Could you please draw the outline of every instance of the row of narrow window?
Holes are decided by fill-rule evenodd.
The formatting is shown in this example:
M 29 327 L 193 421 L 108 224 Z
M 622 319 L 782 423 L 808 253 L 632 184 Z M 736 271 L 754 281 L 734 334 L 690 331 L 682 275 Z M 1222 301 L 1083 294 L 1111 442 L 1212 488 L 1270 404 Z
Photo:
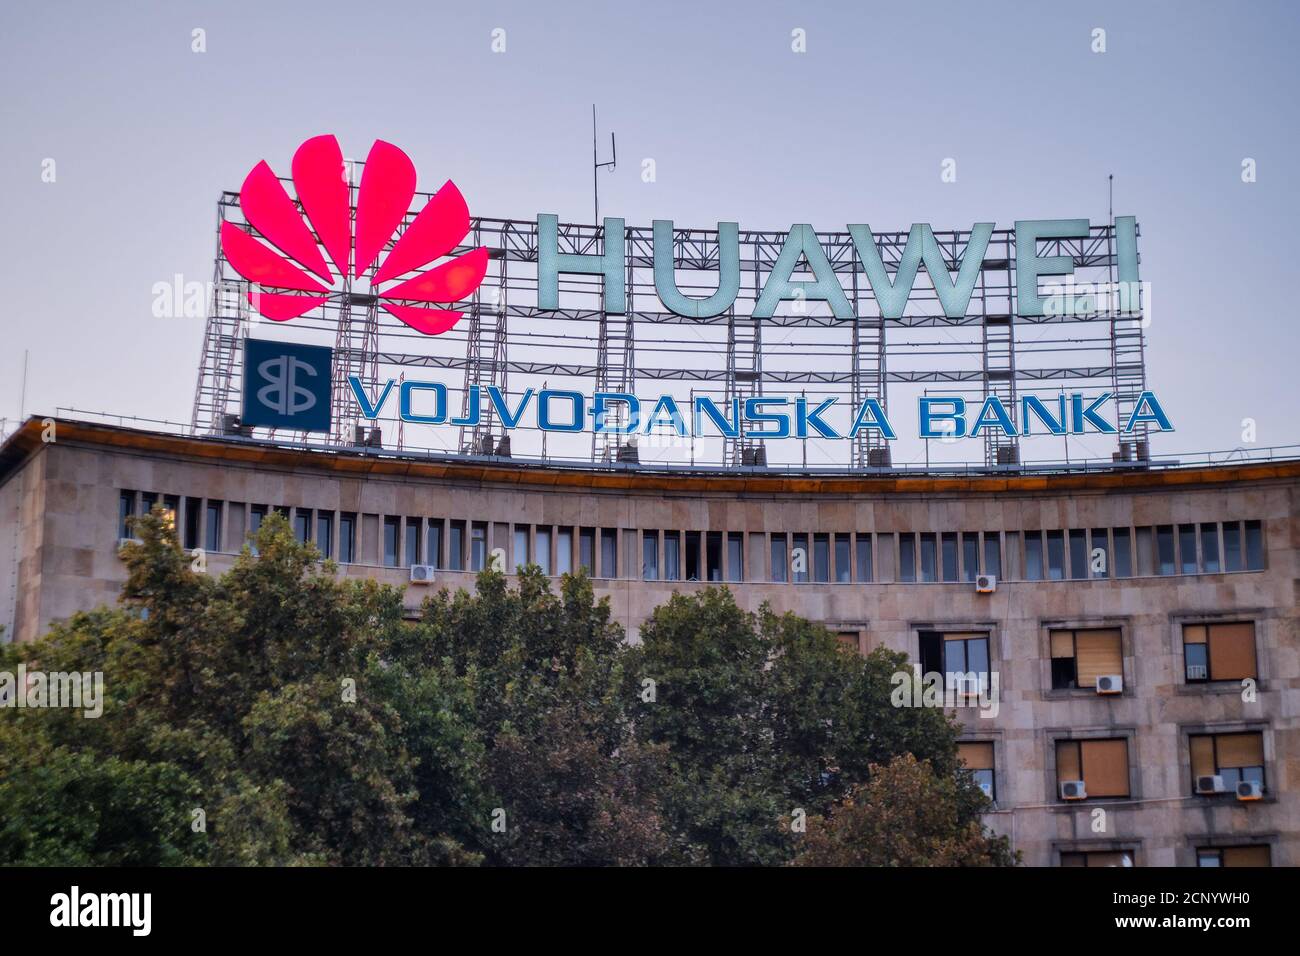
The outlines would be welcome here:
M 806 583 L 973 582 L 980 574 L 1013 580 L 1071 580 L 1261 570 L 1266 562 L 1261 521 L 1253 520 L 1128 528 L 976 532 L 780 533 L 622 529 L 588 527 L 559 527 L 298 509 L 123 490 L 119 500 L 119 537 L 131 537 L 130 520 L 158 504 L 182 521 L 182 546 L 221 552 L 224 528 L 234 537 L 234 551 L 272 510 L 289 517 L 299 540 L 314 542 L 324 556 L 346 562 L 400 567 L 422 564 L 445 570 L 483 570 L 495 549 L 502 551 L 506 568 L 534 563 L 546 574 L 564 574 L 582 566 L 593 577 L 675 581 Z

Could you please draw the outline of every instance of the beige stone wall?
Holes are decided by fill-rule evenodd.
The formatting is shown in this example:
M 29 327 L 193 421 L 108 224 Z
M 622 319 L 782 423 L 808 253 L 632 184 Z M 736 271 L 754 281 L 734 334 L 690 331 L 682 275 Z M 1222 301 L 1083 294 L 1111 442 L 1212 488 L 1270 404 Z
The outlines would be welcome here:
M 1011 836 L 1029 864 L 1053 865 L 1062 849 L 1124 848 L 1133 851 L 1138 865 L 1192 865 L 1196 846 L 1229 839 L 1267 840 L 1276 865 L 1300 865 L 1300 635 L 1297 628 L 1297 483 L 1293 478 L 1213 487 L 1164 486 L 1124 491 L 825 495 L 816 498 L 763 495 L 566 490 L 392 477 L 350 478 L 312 469 L 308 457 L 295 470 L 187 460 L 157 454 L 60 443 L 43 450 L 1 488 L 0 576 L 10 572 L 11 514 L 18 514 L 15 620 L 18 639 L 31 639 L 55 619 L 114 600 L 124 572 L 116 553 L 117 493 L 123 488 L 195 497 L 378 515 L 402 515 L 529 525 L 738 532 L 928 532 L 1127 527 L 1261 519 L 1267 551 L 1264 571 L 1108 580 L 1002 581 L 994 595 L 977 595 L 970 584 L 732 584 L 740 604 L 755 610 L 765 601 L 842 630 L 858 630 L 864 651 L 883 645 L 917 655 L 919 629 L 987 629 L 1001 692 L 996 718 L 959 710 L 969 738 L 995 741 L 998 802 L 988 822 Z M 1181 624 L 1224 616 L 1256 621 L 1259 673 L 1257 700 L 1245 703 L 1238 687 L 1187 685 L 1182 678 Z M 1270 795 L 1258 803 L 1192 796 L 1187 733 L 1206 730 L 1262 730 Z M 1131 798 L 1064 805 L 1056 799 L 1053 739 L 1069 734 L 1122 736 L 1130 741 Z M 1121 697 L 1101 697 L 1090 691 L 1052 691 L 1047 646 L 1049 627 L 1118 626 L 1122 631 L 1125 690 Z M 688 591 L 701 583 L 597 579 L 596 593 L 610 598 L 616 617 L 635 640 L 640 622 L 675 590 Z M 354 564 L 343 571 L 405 586 L 407 570 Z M 473 587 L 472 573 L 441 571 L 436 586 Z M 747 544 L 746 564 L 763 572 L 767 558 Z M 223 551 L 235 544 L 234 509 L 228 509 Z M 410 587 L 407 602 L 416 607 L 427 589 Z M 229 567 L 230 556 L 210 559 L 213 573 Z M 1096 809 L 1106 811 L 1104 831 L 1094 832 Z M 379 552 L 363 540 L 361 554 Z

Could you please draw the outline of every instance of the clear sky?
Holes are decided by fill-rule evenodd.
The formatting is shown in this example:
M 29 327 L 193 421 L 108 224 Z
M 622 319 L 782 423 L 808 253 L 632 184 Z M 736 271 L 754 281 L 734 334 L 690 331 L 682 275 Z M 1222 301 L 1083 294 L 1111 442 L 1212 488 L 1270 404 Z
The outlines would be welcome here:
M 746 228 L 786 229 L 794 221 L 840 231 L 848 221 L 901 230 L 918 221 L 955 229 L 980 221 L 1107 216 L 1106 174 L 1115 174 L 1115 211 L 1141 221 L 1142 278 L 1151 283 L 1154 307 L 1148 342 L 1148 377 L 1179 429 L 1160 444 L 1168 452 L 1243 446 L 1242 419 L 1256 420 L 1256 445 L 1300 443 L 1295 364 L 1300 344 L 1293 298 L 1300 145 L 1300 6 L 1294 3 L 700 2 L 591 3 L 173 2 L 6 3 L 0 17 L 3 215 L 0 246 L 5 292 L 0 351 L 0 417 L 17 415 L 23 352 L 30 349 L 27 412 L 66 406 L 189 421 L 203 319 L 152 317 L 153 286 L 163 280 L 209 281 L 215 247 L 215 201 L 263 157 L 283 173 L 295 147 L 309 136 L 330 131 L 358 153 L 377 137 L 400 144 L 414 159 L 425 189 L 452 175 L 480 215 L 530 219 L 543 210 L 577 222 L 591 219 L 590 106 L 618 133 L 620 168 L 602 178 L 602 211 L 642 226 L 659 217 L 697 228 L 732 219 Z M 957 182 L 941 182 L 940 163 L 956 159 Z M 643 158 L 655 159 L 656 182 L 640 178 Z M 806 53 L 790 49 L 795 28 L 806 33 Z M 1256 182 L 1241 180 L 1246 158 L 1255 160 Z M 505 30 L 506 52 L 491 50 L 497 28 Z M 193 52 L 193 30 L 203 29 L 206 51 Z M 1093 52 L 1096 28 L 1105 29 L 1105 53 Z

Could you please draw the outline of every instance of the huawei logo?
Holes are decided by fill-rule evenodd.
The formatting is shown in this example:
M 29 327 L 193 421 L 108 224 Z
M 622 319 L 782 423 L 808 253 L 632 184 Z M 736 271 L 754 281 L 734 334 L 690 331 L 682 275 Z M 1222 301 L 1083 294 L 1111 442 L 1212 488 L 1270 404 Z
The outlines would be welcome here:
M 331 134 L 306 140 L 292 159 L 292 178 L 302 214 L 265 160 L 253 168 L 242 185 L 239 204 L 254 233 L 231 222 L 222 222 L 220 236 L 223 253 L 234 270 L 260 288 L 248 294 L 250 303 L 267 319 L 287 322 L 324 303 L 348 275 L 359 280 L 375 267 L 367 279 L 380 307 L 423 334 L 436 335 L 448 330 L 462 317 L 462 311 L 437 307 L 462 301 L 481 285 L 487 270 L 488 252 L 483 246 L 428 269 L 424 267 L 453 251 L 469 232 L 470 220 L 466 202 L 454 183 L 447 181 L 400 233 L 387 255 L 375 266 L 386 244 L 399 232 L 415 193 L 416 175 L 412 160 L 398 147 L 377 139 L 369 151 L 359 186 L 353 227 L 351 192 L 339 143 Z

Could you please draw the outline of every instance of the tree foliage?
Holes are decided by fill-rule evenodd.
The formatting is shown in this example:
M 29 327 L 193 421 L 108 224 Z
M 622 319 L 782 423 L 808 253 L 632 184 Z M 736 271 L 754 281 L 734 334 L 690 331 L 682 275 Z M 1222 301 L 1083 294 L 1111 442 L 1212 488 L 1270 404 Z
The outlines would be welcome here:
M 419 620 L 405 619 L 400 589 L 343 577 L 309 545 L 297 542 L 283 517 L 270 516 L 230 570 L 218 577 L 196 572 L 161 511 L 137 520 L 138 542 L 123 548 L 128 574 L 118 607 L 76 615 L 33 644 L 0 646 L 0 670 L 103 672 L 105 701 L 98 720 L 68 709 L 0 709 L 0 864 L 420 865 L 425 864 L 578 865 L 839 863 L 1003 863 L 1010 858 L 978 823 L 983 798 L 956 764 L 954 725 L 936 709 L 890 707 L 891 677 L 905 657 L 880 650 L 866 658 L 844 653 L 826 629 L 793 616 L 741 611 L 726 588 L 676 595 L 645 622 L 640 643 L 631 646 L 584 574 L 564 576 L 558 594 L 536 567 L 521 568 L 513 583 L 496 571 L 480 573 L 474 593 L 442 591 L 425 601 Z M 866 806 L 886 809 L 881 822 L 857 820 Z

